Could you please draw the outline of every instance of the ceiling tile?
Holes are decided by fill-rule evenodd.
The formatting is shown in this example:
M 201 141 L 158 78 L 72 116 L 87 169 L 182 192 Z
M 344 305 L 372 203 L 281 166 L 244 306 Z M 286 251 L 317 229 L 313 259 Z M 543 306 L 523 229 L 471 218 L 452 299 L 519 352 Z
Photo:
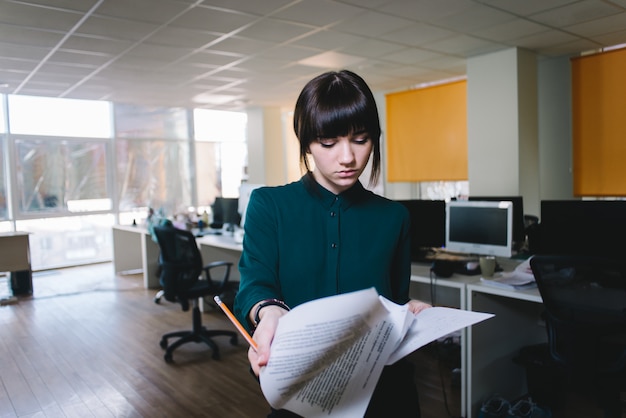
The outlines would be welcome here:
M 498 44 L 480 39 L 475 37 L 464 35 L 460 35 L 443 40 L 430 43 L 429 48 L 445 54 L 451 54 L 467 58 L 472 56 L 479 55 L 499 50 L 504 49 L 505 45 Z
M 449 38 L 458 34 L 449 30 L 422 23 L 416 23 L 408 27 L 381 35 L 380 38 L 385 40 L 399 43 L 408 46 L 420 46 L 432 42 L 448 38 Z
M 567 26 L 563 29 L 575 34 L 586 37 L 594 37 L 600 35 L 608 34 L 621 31 L 616 30 L 616 28 L 622 28 L 626 29 L 626 12 L 622 12 L 620 13 L 609 16 L 583 22 L 578 24 Z
M 416 64 L 424 61 L 430 59 L 441 56 L 441 54 L 435 52 L 422 49 L 418 48 L 406 48 L 399 51 L 389 54 L 380 57 L 386 60 L 403 64 L 410 65 Z
M 130 41 L 138 41 L 144 38 L 148 35 L 156 30 L 158 26 L 154 24 L 133 21 L 122 19 L 91 16 L 77 28 L 76 33 L 89 36 L 101 37 L 105 39 L 116 39 Z
M 244 29 L 238 33 L 239 36 L 270 42 L 282 43 L 288 41 L 293 38 L 302 36 L 305 34 L 314 32 L 313 28 L 304 25 L 288 22 L 272 19 L 263 19 Z
M 240 11 L 262 16 L 270 14 L 288 5 L 294 1 L 292 0 L 264 0 L 260 1 L 240 0 L 206 0 L 201 4 L 232 10 Z
M 226 34 L 237 30 L 256 21 L 258 18 L 251 15 L 236 13 L 214 9 L 200 7 L 189 10 L 171 22 L 171 26 L 191 29 L 204 30 L 216 33 Z
M 178 1 L 166 0 L 106 0 L 99 6 L 95 12 L 99 16 L 104 16 L 122 18 L 139 22 L 152 23 L 161 24 L 190 9 L 197 10 L 197 8 L 191 8 L 191 4 L 186 4 Z
M 426 22 L 432 22 L 439 19 L 471 9 L 476 4 L 471 0 L 438 0 L 434 1 L 430 0 L 394 0 L 383 4 L 377 8 L 382 12 L 417 21 Z
M 216 40 L 221 35 L 205 31 L 176 27 L 166 26 L 160 28 L 145 41 L 148 43 L 178 47 L 194 48 L 200 48 Z
M 334 26 L 334 30 L 370 37 L 375 37 L 382 34 L 398 30 L 411 25 L 414 21 L 377 12 L 367 11 L 347 19 Z
M 618 7 L 607 2 L 603 2 L 596 0 L 583 0 L 572 4 L 532 15 L 531 18 L 536 21 L 554 27 L 570 26 L 571 25 L 608 16 L 624 11 Z
M 513 21 L 516 17 L 508 13 L 506 13 L 490 7 L 477 4 L 472 8 L 437 19 L 433 19 L 433 24 L 459 32 L 471 32 L 495 25 Z
M 0 24 L 0 39 L 2 42 L 17 45 L 29 45 L 43 47 L 52 47 L 59 43 L 64 36 L 64 32 L 60 31 L 43 30 L 35 28 L 5 24 Z M 3 53 L 0 49 L 0 55 Z
M 496 42 L 505 42 L 542 32 L 546 30 L 545 26 L 539 24 L 528 20 L 518 19 L 519 20 L 509 21 L 505 23 L 497 24 L 473 32 L 475 36 L 490 40 Z
M 291 6 L 275 13 L 273 17 L 303 24 L 317 26 L 326 26 L 350 17 L 362 11 L 360 7 L 340 3 L 330 0 L 302 0 L 300 1 L 291 3 Z
M 303 37 L 300 37 L 293 41 L 293 44 L 324 50 L 329 49 L 334 49 L 339 46 L 344 47 L 354 44 L 361 41 L 363 37 L 345 33 L 334 30 L 322 30 L 318 31 L 312 32 Z M 340 27 L 336 27 L 335 29 L 340 29 Z
M 379 58 L 407 48 L 398 44 L 372 39 L 366 39 L 368 40 L 363 40 L 354 44 L 351 44 L 344 48 L 336 49 L 344 53 L 359 56 L 373 58 Z
M 0 23 L 36 28 L 47 30 L 64 31 L 70 30 L 81 18 L 82 14 L 77 12 L 54 9 L 29 5 L 25 3 L 21 3 L 2 1 L 0 4 Z
M 534 14 L 559 7 L 579 1 L 580 0 L 526 0 L 522 1 L 516 0 L 479 0 L 482 4 L 490 5 L 499 9 L 504 10 L 516 15 L 523 16 Z
M 63 44 L 61 48 L 64 50 L 77 51 L 82 51 L 108 54 L 113 56 L 121 53 L 130 48 L 134 44 L 130 41 L 114 40 L 106 40 L 80 35 L 72 35 Z

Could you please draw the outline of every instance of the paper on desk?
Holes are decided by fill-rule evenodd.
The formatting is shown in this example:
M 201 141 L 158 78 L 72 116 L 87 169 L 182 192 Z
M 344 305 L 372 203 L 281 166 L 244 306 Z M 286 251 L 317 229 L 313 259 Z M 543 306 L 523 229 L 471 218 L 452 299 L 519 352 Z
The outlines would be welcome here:
M 327 416 L 342 417 L 363 416 L 383 367 L 437 338 L 489 317 L 491 315 L 445 308 L 433 308 L 425 310 L 416 317 L 403 305 L 398 305 L 378 296 L 375 289 L 364 290 L 311 301 L 297 307 L 281 318 L 272 346 L 268 365 L 261 370 L 260 380 L 263 393 L 272 407 L 278 409 L 287 409 L 307 417 Z M 422 315 L 432 310 L 433 314 Z
M 532 287 L 536 286 L 534 275 L 530 266 L 530 258 L 519 264 L 513 271 L 508 272 L 504 272 L 497 274 L 491 279 L 481 278 L 481 282 L 487 285 L 509 289 L 516 289 Z

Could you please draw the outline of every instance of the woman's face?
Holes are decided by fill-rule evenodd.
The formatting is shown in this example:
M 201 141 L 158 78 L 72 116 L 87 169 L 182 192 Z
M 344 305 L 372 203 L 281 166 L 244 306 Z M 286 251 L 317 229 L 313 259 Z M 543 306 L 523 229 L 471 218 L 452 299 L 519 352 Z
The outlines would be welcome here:
M 315 165 L 313 175 L 318 183 L 331 192 L 338 194 L 348 189 L 355 184 L 365 168 L 371 154 L 373 143 L 366 132 L 332 138 L 323 138 L 312 142 L 309 149 Z

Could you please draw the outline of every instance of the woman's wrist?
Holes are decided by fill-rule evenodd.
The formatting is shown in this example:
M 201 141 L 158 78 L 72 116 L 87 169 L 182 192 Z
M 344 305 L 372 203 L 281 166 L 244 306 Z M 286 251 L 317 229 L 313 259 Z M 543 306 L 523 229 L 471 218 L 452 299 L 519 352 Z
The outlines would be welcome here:
M 264 315 L 270 310 L 273 310 L 277 312 L 280 312 L 281 316 L 287 311 L 291 310 L 283 301 L 276 299 L 266 299 L 256 304 L 251 311 L 252 325 L 256 328 Z

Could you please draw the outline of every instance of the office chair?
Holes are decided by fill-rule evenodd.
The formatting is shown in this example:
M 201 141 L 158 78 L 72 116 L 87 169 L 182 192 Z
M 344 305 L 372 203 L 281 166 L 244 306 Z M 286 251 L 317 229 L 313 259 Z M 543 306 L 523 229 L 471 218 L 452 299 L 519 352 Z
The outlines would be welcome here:
M 237 345 L 237 333 L 233 331 L 219 330 L 208 330 L 202 324 L 199 304 L 202 297 L 219 295 L 227 299 L 226 295 L 236 292 L 236 286 L 229 282 L 230 269 L 234 263 L 223 261 L 217 261 L 203 266 L 202 257 L 194 236 L 191 232 L 166 225 L 153 227 L 161 251 L 160 258 L 161 271 L 160 280 L 163 290 L 163 297 L 168 301 L 180 303 L 183 311 L 189 311 L 191 301 L 193 302 L 192 313 L 193 326 L 191 330 L 171 332 L 163 335 L 159 345 L 166 350 L 164 356 L 165 361 L 169 363 L 173 362 L 173 351 L 183 344 L 190 342 L 205 342 L 212 350 L 214 359 L 219 359 L 219 348 L 213 340 L 214 336 L 229 336 L 232 345 Z M 211 276 L 211 270 L 220 268 L 225 272 L 220 280 L 213 280 Z M 168 345 L 168 339 L 179 337 L 173 344 Z M 204 272 L 204 279 L 200 278 Z
M 620 391 L 626 390 L 626 261 L 589 257 L 536 255 L 529 261 L 544 303 L 549 352 L 552 360 L 567 376 L 575 381 L 588 383 L 586 391 L 595 395 L 606 417 L 621 417 Z

